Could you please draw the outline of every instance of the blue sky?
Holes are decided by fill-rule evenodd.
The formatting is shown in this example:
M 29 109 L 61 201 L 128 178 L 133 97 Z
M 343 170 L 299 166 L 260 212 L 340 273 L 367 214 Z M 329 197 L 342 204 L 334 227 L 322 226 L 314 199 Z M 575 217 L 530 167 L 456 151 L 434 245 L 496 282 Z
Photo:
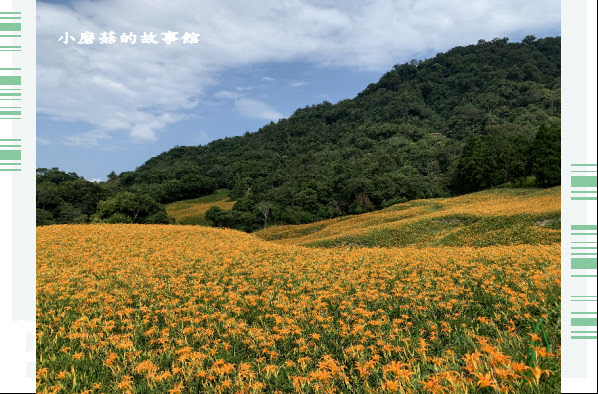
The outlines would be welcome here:
M 55 167 L 81 175 L 90 180 L 106 179 L 107 173 L 133 170 L 148 159 L 175 146 L 205 144 L 215 139 L 257 131 L 263 125 L 291 115 L 296 109 L 328 100 L 333 103 L 354 96 L 396 64 L 430 57 L 456 46 L 476 43 L 478 39 L 509 37 L 511 41 L 519 41 L 528 33 L 540 37 L 560 35 L 560 1 L 497 1 L 426 0 L 320 1 L 286 0 L 271 1 L 203 0 L 80 0 L 62 1 L 37 1 L 37 167 Z M 200 33 L 198 44 L 122 44 L 102 45 L 96 40 L 93 45 L 64 44 L 58 39 L 67 32 L 78 40 L 82 32 L 114 31 L 118 37 L 124 32 L 160 34 L 169 31 Z

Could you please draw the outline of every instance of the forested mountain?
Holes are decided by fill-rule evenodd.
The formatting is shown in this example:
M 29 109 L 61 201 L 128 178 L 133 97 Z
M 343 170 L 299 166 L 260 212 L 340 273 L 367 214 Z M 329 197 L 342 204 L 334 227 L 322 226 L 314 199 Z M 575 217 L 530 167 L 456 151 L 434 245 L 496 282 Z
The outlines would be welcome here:
M 115 191 L 147 194 L 162 203 L 201 196 L 226 187 L 237 202 L 231 212 L 210 212 L 215 224 L 249 230 L 263 226 L 265 217 L 269 223 L 304 223 L 337 216 L 374 210 L 411 199 L 447 196 L 479 190 L 508 182 L 517 182 L 534 173 L 541 184 L 560 183 L 560 37 L 539 39 L 529 35 L 520 43 L 508 43 L 508 39 L 481 40 L 475 45 L 454 48 L 430 59 L 397 65 L 355 97 L 333 104 L 325 102 L 296 110 L 292 116 L 264 126 L 256 132 L 237 137 L 216 140 L 204 146 L 179 146 L 150 159 L 134 171 L 109 175 L 109 182 Z

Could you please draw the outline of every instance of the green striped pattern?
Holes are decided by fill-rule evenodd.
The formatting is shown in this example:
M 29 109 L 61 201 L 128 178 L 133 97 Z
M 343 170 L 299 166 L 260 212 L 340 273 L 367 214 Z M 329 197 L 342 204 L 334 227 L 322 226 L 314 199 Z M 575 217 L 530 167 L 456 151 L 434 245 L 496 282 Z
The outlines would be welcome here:
M 0 85 L 4 85 L 19 86 L 21 85 L 21 77 L 19 76 L 0 76 Z
M 572 312 L 571 325 L 573 328 L 571 332 L 572 334 L 571 339 L 581 339 L 585 340 L 592 339 L 597 339 L 596 333 L 597 321 L 596 312 Z
M 597 277 L 596 273 L 597 267 L 597 245 L 598 225 L 587 225 L 571 225 L 571 231 L 572 239 L 576 239 L 571 244 L 571 269 L 576 271 L 571 277 Z
M 16 120 L 20 120 L 22 115 L 21 99 L 22 89 L 21 68 L 13 66 L 10 64 L 0 64 L 0 130 L 5 130 L 4 123 Z M 0 14 L 0 52 L 19 52 L 22 48 L 20 42 L 22 26 L 21 23 L 22 17 L 21 12 L 12 11 L 8 12 L 2 11 Z M 22 158 L 21 139 L 17 138 L 11 138 L 5 135 L 0 135 L 0 173 L 21 172 Z
M 7 119 L 7 120 L 16 119 L 21 119 L 21 107 L 19 106 L 12 106 L 8 107 L 0 106 L 0 120 Z
M 0 172 L 16 172 L 21 171 L 21 139 L 0 139 Z
M 20 72 L 21 68 L 0 68 L 0 121 L 5 120 L 21 119 L 21 111 L 20 102 L 22 97 L 21 88 L 21 75 L 13 75 Z
M 0 12 L 0 38 L 6 37 L 9 38 L 21 37 L 21 12 Z M 4 45 L 3 42 L 0 46 L 0 51 L 21 51 L 21 46 L 9 45 Z
M 572 269 L 597 269 L 597 259 L 595 258 L 572 258 L 571 260 L 572 264 L 571 265 Z
M 0 12 L 0 38 L 16 38 L 21 37 L 21 12 Z M 0 48 L 0 52 L 5 49 Z M 18 49 L 20 51 L 20 45 Z
M 597 300 L 597 296 L 579 295 L 581 296 L 572 296 L 572 301 L 585 302 L 596 302 Z
M 22 50 L 21 45 L 14 44 L 12 40 L 14 38 L 20 38 L 22 29 L 21 22 L 21 12 L 0 12 L 0 52 L 19 52 Z
M 571 195 L 571 200 L 597 200 L 597 164 L 572 164 L 572 168 L 571 172 L 575 174 L 571 176 L 572 197 Z

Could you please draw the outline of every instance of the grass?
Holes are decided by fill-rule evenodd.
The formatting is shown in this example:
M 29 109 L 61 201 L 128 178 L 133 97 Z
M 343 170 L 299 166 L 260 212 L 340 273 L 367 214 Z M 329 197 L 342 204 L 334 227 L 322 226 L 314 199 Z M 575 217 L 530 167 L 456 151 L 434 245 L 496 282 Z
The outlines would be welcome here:
M 192 225 L 210 225 L 205 219 L 205 212 L 212 206 L 217 206 L 222 209 L 230 211 L 235 203 L 228 198 L 228 189 L 218 189 L 215 193 L 198 198 L 179 201 L 171 203 L 166 205 L 167 214 L 175 219 L 175 224 Z

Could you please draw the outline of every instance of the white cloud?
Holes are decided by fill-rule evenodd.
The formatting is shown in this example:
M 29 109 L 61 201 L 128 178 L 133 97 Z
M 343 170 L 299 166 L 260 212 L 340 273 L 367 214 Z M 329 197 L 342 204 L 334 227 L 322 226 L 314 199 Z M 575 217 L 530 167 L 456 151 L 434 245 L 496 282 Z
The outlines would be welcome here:
M 292 87 L 299 87 L 303 86 L 308 85 L 308 82 L 304 81 L 295 81 L 297 82 L 292 82 L 287 86 Z
M 111 138 L 109 134 L 105 132 L 97 130 L 93 130 L 91 131 L 77 134 L 64 138 L 66 139 L 62 142 L 66 145 L 75 146 L 93 146 L 97 145 L 101 141 L 107 140 Z
M 265 102 L 246 97 L 243 93 L 239 93 L 227 91 L 219 91 L 213 95 L 214 98 L 221 99 L 230 99 L 234 100 L 234 108 L 242 115 L 249 118 L 264 119 L 264 120 L 277 121 L 285 117 L 284 115 L 273 108 Z M 242 91 L 248 89 L 236 89 Z
M 130 133 L 131 138 L 142 141 L 155 141 L 157 138 L 155 132 L 166 128 L 168 124 L 174 123 L 187 117 L 183 115 L 166 113 L 160 115 L 144 116 L 147 115 L 143 113 L 137 118 L 138 120 L 132 127 Z
M 212 139 L 208 134 L 208 133 L 203 130 L 200 130 L 200 131 L 196 139 L 196 140 L 198 143 L 203 145 L 208 143 L 213 140 Z
M 234 99 L 232 100 L 238 99 L 241 95 L 238 93 L 227 91 L 219 91 L 213 95 L 214 98 L 221 99 Z
M 44 145 L 50 145 L 50 140 L 39 137 L 36 137 L 36 140 L 37 144 Z
M 92 131 L 66 139 L 72 144 L 97 143 L 111 138 L 109 134 L 127 132 L 131 138 L 149 141 L 159 138 L 159 132 L 184 117 L 184 111 L 199 106 L 207 87 L 215 85 L 219 76 L 228 69 L 275 62 L 303 61 L 326 67 L 350 67 L 381 72 L 413 58 L 422 58 L 458 45 L 467 45 L 483 39 L 558 31 L 560 24 L 560 0 L 509 1 L 413 0 L 376 0 L 365 2 L 354 0 L 292 0 L 272 1 L 168 0 L 73 0 L 72 8 L 37 1 L 37 84 L 38 112 L 58 121 L 82 121 L 89 124 Z M 87 30 L 95 32 L 97 37 L 103 31 L 144 33 L 152 32 L 161 38 L 159 33 L 169 31 L 200 33 L 199 44 L 183 45 L 180 40 L 170 45 L 148 45 L 138 44 L 90 45 L 61 44 L 57 39 L 66 32 L 77 35 Z M 264 103 L 237 95 L 235 103 L 238 110 L 247 114 L 254 108 L 262 119 L 272 119 L 281 115 Z M 263 81 L 271 81 L 272 77 L 263 77 Z
M 132 129 L 130 133 L 131 137 L 139 140 L 143 140 L 156 141 L 156 136 L 154 130 L 150 124 L 135 124 Z
M 283 114 L 277 111 L 264 102 L 248 98 L 241 98 L 235 101 L 235 108 L 243 115 L 250 118 L 262 119 L 266 120 L 275 121 L 286 117 Z

